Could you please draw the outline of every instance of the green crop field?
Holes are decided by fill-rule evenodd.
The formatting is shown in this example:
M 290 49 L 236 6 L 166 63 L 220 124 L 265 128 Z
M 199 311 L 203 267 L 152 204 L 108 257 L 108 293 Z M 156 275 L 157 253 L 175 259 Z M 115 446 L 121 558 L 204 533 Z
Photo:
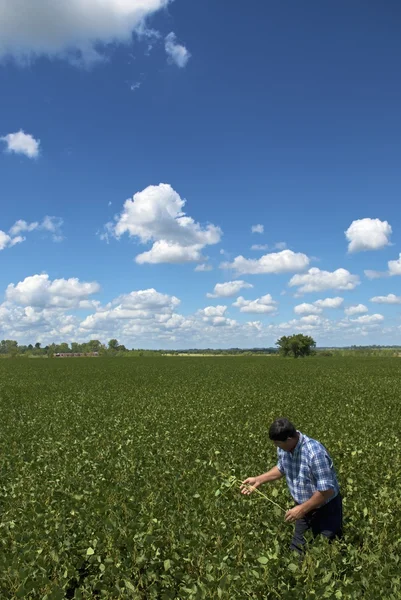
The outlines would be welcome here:
M 188 599 L 285 599 L 358 598 L 399 600 L 401 596 L 401 453 L 400 358 L 349 359 L 317 358 L 298 361 L 263 357 L 173 358 L 139 359 L 2 360 L 0 368 L 0 598 L 46 599 L 81 598 Z M 294 526 L 283 522 L 283 512 L 260 495 L 243 496 L 232 482 L 234 476 L 240 479 L 262 473 L 275 464 L 275 451 L 266 430 L 276 416 L 289 416 L 300 430 L 326 444 L 334 459 L 344 497 L 345 533 L 343 541 L 329 546 L 322 540 L 314 542 L 302 564 L 288 550 Z M 260 489 L 283 509 L 292 506 L 285 482 L 265 485 Z

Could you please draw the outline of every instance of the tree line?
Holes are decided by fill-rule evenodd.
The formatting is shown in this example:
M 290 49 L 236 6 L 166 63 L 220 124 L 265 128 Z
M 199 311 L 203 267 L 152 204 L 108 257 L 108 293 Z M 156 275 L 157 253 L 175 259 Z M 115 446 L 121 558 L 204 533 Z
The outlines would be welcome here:
M 24 356 L 51 357 L 57 354 L 66 354 L 70 353 L 77 354 L 84 354 L 97 352 L 100 355 L 109 356 L 128 355 L 126 354 L 140 355 L 157 354 L 159 351 L 137 349 L 133 348 L 129 350 L 124 345 L 119 343 L 117 339 L 111 339 L 107 345 L 102 343 L 98 340 L 93 340 L 83 343 L 73 342 L 70 344 L 66 342 L 42 346 L 40 342 L 34 344 L 20 345 L 14 340 L 1 340 L 0 345 L 0 355 L 15 356 Z
M 259 348 L 247 349 L 235 348 L 218 350 L 214 349 L 170 350 L 157 350 L 127 349 L 125 345 L 119 343 L 117 339 L 110 339 L 107 345 L 96 339 L 83 343 L 74 342 L 70 344 L 66 342 L 42 346 L 40 342 L 20 346 L 16 340 L 0 340 L 0 355 L 12 356 L 43 356 L 52 357 L 58 354 L 84 354 L 95 353 L 106 356 L 118 356 L 174 354 L 221 354 L 225 355 L 238 354 L 246 355 L 259 354 L 274 354 L 278 352 L 284 356 L 302 357 L 311 355 L 316 344 L 312 338 L 299 334 L 291 336 L 284 336 L 276 343 L 278 350 L 274 348 Z
M 0 341 L 0 356 L 15 357 L 19 356 L 36 357 L 52 357 L 58 354 L 86 354 L 96 352 L 102 356 L 149 356 L 172 355 L 246 355 L 279 355 L 284 357 L 301 358 L 315 355 L 320 356 L 401 356 L 401 346 L 381 346 L 377 345 L 367 346 L 334 347 L 317 349 L 315 340 L 311 337 L 301 334 L 294 334 L 290 336 L 282 336 L 276 343 L 277 349 L 272 347 L 215 349 L 210 348 L 202 349 L 197 348 L 177 350 L 151 350 L 136 348 L 128 349 L 114 338 L 105 345 L 97 339 L 82 343 L 74 342 L 70 344 L 66 342 L 42 346 L 40 342 L 26 345 L 19 345 L 17 341 L 4 339 Z

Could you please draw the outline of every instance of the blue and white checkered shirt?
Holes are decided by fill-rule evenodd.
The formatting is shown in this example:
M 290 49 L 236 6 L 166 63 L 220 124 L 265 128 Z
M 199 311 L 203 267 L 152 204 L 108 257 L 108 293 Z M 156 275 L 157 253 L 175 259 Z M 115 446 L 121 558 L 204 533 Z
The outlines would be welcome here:
M 277 447 L 278 461 L 277 467 L 285 476 L 291 494 L 297 504 L 301 504 L 309 500 L 316 491 L 325 491 L 330 489 L 334 489 L 334 495 L 327 500 L 326 503 L 330 501 L 339 494 L 339 486 L 332 459 L 324 446 L 319 442 L 299 432 L 299 437 L 298 442 L 292 453 L 281 449 Z

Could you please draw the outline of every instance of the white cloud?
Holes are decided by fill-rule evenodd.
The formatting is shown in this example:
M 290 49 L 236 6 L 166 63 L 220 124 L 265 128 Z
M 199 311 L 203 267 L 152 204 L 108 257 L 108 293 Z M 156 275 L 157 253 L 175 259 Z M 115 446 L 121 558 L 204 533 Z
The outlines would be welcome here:
M 269 248 L 268 244 L 254 244 L 251 246 L 251 250 L 256 251 L 265 251 L 269 249 Z M 276 250 L 282 250 L 286 249 L 287 245 L 286 242 L 278 242 L 274 244 L 273 249 Z M 263 234 L 263 231 L 259 232 Z M 255 227 L 259 227 L 260 226 L 255 226 Z
M 347 290 L 353 290 L 360 282 L 359 276 L 351 274 L 348 270 L 340 268 L 333 272 L 325 271 L 318 268 L 312 268 L 305 274 L 297 274 L 292 277 L 289 283 L 289 286 L 299 286 L 298 293 L 318 292 L 330 289 Z
M 228 306 L 219 305 L 217 306 L 209 306 L 203 309 L 197 310 L 197 315 L 200 316 L 203 322 L 214 327 L 234 327 L 238 324 L 236 321 L 226 317 L 225 314 Z
M 205 258 L 201 253 L 203 246 L 199 244 L 190 246 L 183 246 L 178 243 L 164 240 L 160 240 L 155 242 L 149 251 L 137 255 L 135 260 L 139 264 L 143 264 L 148 263 L 152 264 L 165 263 L 176 263 L 195 262 L 204 260 Z
M 263 314 L 275 312 L 277 306 L 277 302 L 273 300 L 272 296 L 269 293 L 255 300 L 245 300 L 241 295 L 232 305 L 239 308 L 240 312 L 245 313 Z
M 318 314 L 322 313 L 323 309 L 335 309 L 340 307 L 343 302 L 343 298 L 339 297 L 331 298 L 320 299 L 312 303 L 302 303 L 294 307 L 294 312 L 297 314 L 307 314 L 309 315 L 314 314 Z
M 16 285 L 10 285 L 7 290 L 6 300 L 0 307 L 0 327 L 7 339 L 24 339 L 28 343 L 33 340 L 48 343 L 63 341 L 87 341 L 90 337 L 100 339 L 107 342 L 109 338 L 117 336 L 123 343 L 127 340 L 131 342 L 141 336 L 141 346 L 144 347 L 152 341 L 159 347 L 166 340 L 173 340 L 176 331 L 185 336 L 187 332 L 195 333 L 203 329 L 211 332 L 215 325 L 211 322 L 205 323 L 198 317 L 184 317 L 175 312 L 180 302 L 178 298 L 160 293 L 153 289 L 135 291 L 118 297 L 102 307 L 100 302 L 91 299 L 91 295 L 100 289 L 97 283 L 86 284 L 76 279 L 50 281 L 46 275 L 30 277 Z M 81 321 L 76 315 L 67 314 L 78 309 L 94 311 Z
M 12 235 L 18 235 L 19 233 L 26 232 L 30 232 L 38 228 L 39 224 L 38 222 L 27 223 L 25 220 L 20 219 L 12 226 L 9 232 Z
M 260 321 L 248 321 L 246 324 L 246 326 L 253 330 L 257 333 L 262 333 L 263 329 L 263 323 Z
M 219 305 L 215 306 L 209 306 L 199 310 L 198 313 L 199 314 L 203 316 L 208 318 L 211 317 L 220 316 L 224 316 L 225 313 L 227 309 L 227 306 L 222 305 Z
M 386 221 L 381 221 L 378 219 L 365 218 L 363 219 L 353 221 L 345 233 L 347 240 L 349 241 L 348 252 L 354 252 L 380 249 L 390 244 L 390 238 L 392 231 L 390 224 Z
M 207 297 L 211 298 L 228 297 L 232 297 L 238 294 L 241 289 L 253 288 L 253 285 L 246 282 L 242 280 L 236 280 L 223 283 L 219 283 L 215 285 L 213 293 L 207 293 Z
M 143 243 L 154 242 L 152 249 L 137 256 L 136 261 L 141 264 L 147 262 L 151 263 L 200 261 L 205 260 L 200 251 L 207 245 L 212 245 L 219 242 L 222 234 L 221 229 L 211 224 L 207 224 L 204 228 L 192 218 L 187 216 L 182 210 L 186 202 L 179 195 L 169 184 L 161 184 L 157 186 L 150 186 L 135 194 L 133 198 L 125 201 L 123 211 L 115 217 L 115 223 L 109 223 L 105 226 L 106 232 L 103 236 L 107 240 L 109 234 L 119 238 L 126 233 L 131 237 L 137 237 Z
M 305 254 L 299 253 L 295 253 L 290 250 L 283 250 L 283 251 L 264 255 L 258 259 L 247 259 L 242 256 L 237 256 L 232 263 L 227 262 L 221 264 L 221 268 L 230 269 L 234 269 L 239 274 L 275 274 L 289 272 L 300 271 L 307 267 L 309 263 L 309 259 Z
M 251 246 L 251 250 L 256 251 L 263 251 L 268 250 L 268 244 L 255 244 Z
M 50 280 L 48 274 L 40 274 L 27 277 L 16 285 L 12 284 L 8 285 L 5 296 L 7 301 L 24 307 L 28 306 L 42 308 L 56 307 L 63 308 L 78 308 L 81 300 L 86 300 L 90 296 L 100 290 L 100 285 L 96 282 L 81 282 L 76 278 Z
M 401 304 L 401 296 L 397 296 L 394 294 L 389 294 L 386 296 L 376 296 L 371 298 L 370 301 L 374 303 L 389 304 Z
M 384 319 L 383 315 L 364 315 L 362 318 L 352 319 L 347 318 L 335 321 L 325 318 L 320 315 L 308 315 L 300 318 L 277 324 L 271 323 L 265 327 L 262 334 L 264 337 L 269 334 L 274 335 L 275 339 L 283 335 L 294 332 L 300 332 L 312 335 L 317 341 L 319 345 L 349 345 L 357 343 L 361 343 L 366 344 L 366 338 L 370 338 L 369 343 L 375 343 L 381 339 L 384 343 L 389 344 L 393 343 L 392 340 L 397 333 L 396 328 L 379 328 Z
M 128 327 L 135 323 L 136 326 L 149 327 L 150 321 L 154 325 L 164 323 L 169 320 L 173 316 L 175 308 L 180 304 L 180 300 L 176 297 L 160 293 L 151 287 L 151 289 L 135 291 L 128 294 L 123 294 L 102 308 L 98 308 L 97 312 L 85 318 L 80 327 L 85 330 L 95 330 L 112 331 L 113 327 L 118 327 L 117 323 L 126 323 Z
M 0 57 L 9 55 L 18 60 L 29 60 L 41 56 L 55 56 L 88 62 L 92 62 L 102 58 L 98 44 L 123 43 L 130 43 L 134 30 L 139 34 L 146 32 L 145 20 L 153 13 L 168 5 L 170 0 L 59 0 L 55 1 L 43 0 L 0 0 Z
M 144 290 L 134 291 L 128 294 L 121 295 L 111 302 L 107 307 L 116 306 L 126 309 L 138 310 L 149 309 L 167 310 L 167 312 L 171 312 L 180 304 L 180 300 L 176 297 L 158 292 L 153 288 Z
M 373 324 L 378 323 L 383 321 L 384 319 L 383 315 L 379 314 L 374 314 L 372 315 L 364 315 L 350 320 L 353 322 L 364 324 Z
M 21 129 L 20 132 L 10 133 L 0 138 L 0 140 L 6 143 L 8 153 L 22 154 L 30 158 L 37 158 L 39 155 L 40 140 L 36 140 L 32 135 L 24 133 Z M 1 9 L 1 4 L 2 0 L 0 0 L 0 14 L 2 15 L 2 19 L 0 19 L 0 33 L 1 31 L 1 24 L 3 19 L 3 15 Z
M 5 249 L 9 244 L 10 246 L 11 238 L 11 237 L 3 231 L 0 230 L 0 250 L 1 250 Z
M 315 335 L 315 332 L 323 332 L 327 333 L 330 329 L 331 325 L 331 321 L 324 319 L 319 315 L 308 315 L 302 317 L 299 319 L 293 319 L 287 322 L 284 322 L 277 325 L 269 325 L 269 329 L 275 332 L 275 336 L 279 336 L 285 334 L 292 330 L 302 332 L 307 334 L 310 333 Z
M 194 271 L 199 272 L 208 272 L 213 270 L 213 266 L 207 263 L 203 263 L 198 265 L 197 265 L 194 270 Z
M 319 314 L 322 312 L 322 308 L 317 307 L 313 304 L 306 303 L 302 303 L 294 307 L 294 312 L 297 314 Z
M 185 46 L 181 45 L 177 43 L 175 33 L 171 32 L 166 36 L 165 41 L 165 50 L 168 56 L 170 62 L 175 64 L 181 68 L 185 67 L 189 60 L 191 55 Z
M 5 249 L 5 248 L 14 246 L 15 244 L 23 242 L 25 238 L 21 237 L 23 236 L 18 236 L 13 238 L 5 232 L 1 230 L 0 231 L 0 251 Z
M 43 345 L 57 342 L 86 341 L 91 338 L 100 340 L 107 343 L 108 339 L 115 337 L 128 347 L 173 347 L 177 348 L 194 347 L 210 347 L 218 345 L 224 347 L 243 344 L 245 340 L 249 340 L 249 345 L 254 345 L 256 339 L 262 336 L 261 326 L 259 322 L 240 324 L 226 316 L 226 307 L 208 307 L 186 317 L 176 312 L 180 302 L 178 298 L 149 289 L 136 291 L 122 295 L 105 305 L 89 299 L 79 301 L 78 308 L 92 310 L 92 313 L 82 320 L 74 314 L 67 314 L 71 310 L 75 310 L 74 306 L 63 308 L 51 305 L 47 307 L 23 306 L 9 300 L 0 305 L 0 327 L 6 339 L 16 339 L 21 343 L 32 343 L 39 340 Z M 13 297 L 16 302 L 24 298 Z M 216 327 L 219 333 L 216 337 Z
M 320 345 L 366 343 L 393 343 L 394 336 L 399 334 L 398 327 L 381 327 L 383 315 L 366 315 L 360 320 L 347 318 L 337 321 L 332 321 L 319 315 L 306 315 L 288 322 L 264 324 L 260 321 L 239 322 L 228 317 L 226 306 L 208 306 L 186 317 L 177 312 L 180 302 L 179 298 L 158 292 L 154 289 L 138 290 L 120 296 L 104 305 L 92 298 L 99 284 L 86 284 L 76 279 L 63 279 L 52 281 L 46 276 L 31 276 L 18 284 L 8 288 L 5 302 L 0 305 L 0 328 L 5 339 L 16 339 L 21 343 L 33 343 L 38 340 L 43 344 L 77 341 L 82 342 L 92 338 L 107 342 L 111 338 L 116 338 L 128 347 L 180 348 L 197 347 L 249 347 L 273 345 L 276 339 L 285 333 L 300 332 L 312 335 Z M 249 301 L 242 299 L 238 308 L 245 308 L 242 313 L 253 312 Z M 256 301 L 257 305 L 269 306 L 273 300 L 267 296 Z M 87 317 L 81 318 L 75 312 L 77 308 L 90 311 Z M 263 315 L 264 307 L 255 311 Z
M 322 324 L 322 320 L 320 316 L 316 315 L 308 315 L 300 318 L 299 322 L 302 326 L 306 325 L 316 327 Z
M 10 240 L 10 245 L 11 247 L 17 244 L 24 242 L 26 238 L 22 236 L 16 236 Z
M 364 270 L 364 273 L 367 278 L 372 280 L 375 279 L 386 277 L 390 274 L 389 273 L 372 270 Z
M 58 242 L 64 240 L 61 230 L 63 223 L 63 219 L 58 217 L 52 216 L 45 216 L 44 221 L 40 224 L 39 228 L 49 232 L 53 234 L 52 237 L 54 241 Z
M 368 312 L 368 308 L 364 305 L 363 304 L 359 304 L 357 305 L 353 305 L 346 308 L 344 312 L 347 316 L 351 316 L 357 314 L 365 313 Z
M 374 279 L 383 278 L 391 276 L 401 275 L 401 252 L 398 259 L 394 260 L 388 261 L 388 271 L 382 272 L 381 271 L 367 270 L 364 271 L 366 277 L 370 279 Z
M 251 231 L 252 233 L 256 233 L 263 234 L 264 232 L 264 225 L 262 224 L 256 224 L 258 225 L 254 225 L 251 227 Z
M 318 307 L 323 308 L 330 308 L 335 309 L 339 308 L 342 304 L 344 300 L 343 298 L 339 297 L 333 297 L 335 298 L 330 298 L 320 299 L 314 302 L 313 304 Z
M 63 220 L 59 217 L 51 216 L 45 216 L 42 222 L 33 222 L 29 223 L 26 221 L 21 219 L 16 221 L 16 222 L 10 229 L 9 233 L 12 235 L 17 235 L 21 233 L 31 232 L 36 230 L 41 231 L 46 231 L 52 234 L 52 240 L 58 242 L 64 239 L 62 233 L 61 229 L 63 224 Z
M 401 252 L 398 259 L 396 260 L 389 261 L 388 264 L 389 274 L 392 276 L 397 275 L 401 275 Z
M 16 305 L 7 301 L 0 305 L 0 327 L 4 335 L 9 339 L 16 339 L 21 343 L 21 338 L 25 339 L 27 343 L 35 341 L 41 341 L 43 336 L 47 336 L 48 342 L 52 343 L 56 336 L 61 342 L 60 337 L 66 335 L 76 335 L 79 326 L 79 322 L 77 318 L 71 315 L 65 314 L 64 310 L 56 309 L 37 308 L 31 306 L 25 307 Z

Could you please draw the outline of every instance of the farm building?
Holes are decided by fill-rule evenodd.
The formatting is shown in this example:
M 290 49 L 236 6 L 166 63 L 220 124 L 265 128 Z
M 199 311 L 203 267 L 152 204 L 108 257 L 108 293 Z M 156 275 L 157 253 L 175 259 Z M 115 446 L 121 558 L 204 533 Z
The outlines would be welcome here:
M 99 356 L 99 352 L 90 352 L 86 353 L 56 353 L 54 356 L 58 358 L 82 357 L 97 357 Z

